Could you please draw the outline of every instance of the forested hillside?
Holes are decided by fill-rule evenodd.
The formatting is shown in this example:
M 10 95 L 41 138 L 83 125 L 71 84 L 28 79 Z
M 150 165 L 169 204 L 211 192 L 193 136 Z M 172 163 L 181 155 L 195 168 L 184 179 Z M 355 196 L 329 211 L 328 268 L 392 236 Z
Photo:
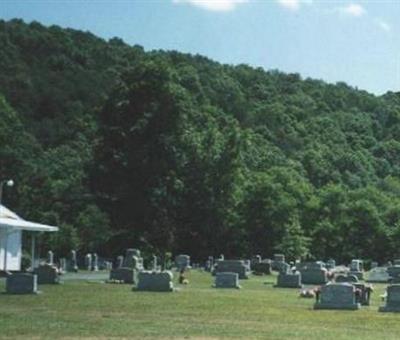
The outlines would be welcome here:
M 118 38 L 106 41 L 89 33 L 36 23 L 27 24 L 20 20 L 7 21 L 0 21 L 0 178 L 14 178 L 16 187 L 4 191 L 4 203 L 27 218 L 61 226 L 61 231 L 50 239 L 42 238 L 42 244 L 63 255 L 73 247 L 83 252 L 96 251 L 104 255 L 115 255 L 128 246 L 136 246 L 145 251 L 162 254 L 168 251 L 188 253 L 198 259 L 223 253 L 228 257 L 248 256 L 257 253 L 268 256 L 279 250 L 289 257 L 335 258 L 346 261 L 352 258 L 383 260 L 399 256 L 400 234 L 400 93 L 389 93 L 379 97 L 340 83 L 334 85 L 289 74 L 241 65 L 223 65 L 201 56 L 161 51 L 146 52 L 139 46 L 130 47 Z

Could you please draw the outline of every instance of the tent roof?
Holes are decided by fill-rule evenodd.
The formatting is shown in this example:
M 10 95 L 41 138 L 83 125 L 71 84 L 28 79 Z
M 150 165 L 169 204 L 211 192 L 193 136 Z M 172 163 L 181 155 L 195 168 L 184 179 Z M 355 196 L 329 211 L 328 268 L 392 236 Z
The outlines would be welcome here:
M 26 221 L 21 218 L 16 214 L 4 206 L 0 204 L 0 228 L 8 228 L 16 230 L 37 231 L 44 231 L 51 232 L 58 231 L 58 227 L 50 226 L 32 222 Z

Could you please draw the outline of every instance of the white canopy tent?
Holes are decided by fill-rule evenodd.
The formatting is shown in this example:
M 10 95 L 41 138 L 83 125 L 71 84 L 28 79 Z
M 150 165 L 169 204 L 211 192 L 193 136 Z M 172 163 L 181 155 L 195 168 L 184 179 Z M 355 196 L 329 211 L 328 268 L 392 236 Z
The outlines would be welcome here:
M 14 271 L 19 271 L 21 268 L 22 246 L 22 231 L 39 232 L 53 232 L 58 231 L 58 227 L 45 225 L 24 220 L 16 214 L 4 206 L 0 204 L 0 270 L 7 271 L 7 270 Z M 32 239 L 32 265 L 34 262 L 35 238 L 33 234 Z

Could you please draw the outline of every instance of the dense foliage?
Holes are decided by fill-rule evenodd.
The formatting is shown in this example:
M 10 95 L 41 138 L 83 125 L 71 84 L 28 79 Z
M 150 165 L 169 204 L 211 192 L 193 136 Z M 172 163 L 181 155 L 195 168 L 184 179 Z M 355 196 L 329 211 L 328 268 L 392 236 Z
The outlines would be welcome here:
M 204 57 L 164 51 L 144 52 L 140 46 L 130 47 L 118 38 L 105 41 L 85 32 L 13 20 L 0 23 L 0 178 L 13 178 L 18 185 L 5 193 L 5 203 L 28 218 L 60 226 L 61 230 L 55 237 L 42 239 L 43 244 L 64 255 L 71 248 L 114 255 L 131 245 L 154 253 L 186 252 L 198 259 L 222 253 L 231 258 L 258 253 L 268 257 L 278 250 L 291 257 L 335 258 L 346 261 L 354 257 L 383 260 L 399 256 L 400 226 L 400 93 L 391 93 L 378 97 L 340 83 L 334 85 L 289 74 L 241 65 L 236 66 L 222 65 Z

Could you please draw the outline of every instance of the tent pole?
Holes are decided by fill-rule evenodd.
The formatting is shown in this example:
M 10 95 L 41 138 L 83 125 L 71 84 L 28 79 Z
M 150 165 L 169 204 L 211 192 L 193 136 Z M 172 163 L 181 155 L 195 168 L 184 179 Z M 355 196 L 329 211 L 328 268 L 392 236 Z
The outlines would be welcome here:
M 4 252 L 4 272 L 7 272 L 7 256 L 8 248 L 7 250 L 8 246 L 8 231 L 6 227 L 5 232 L 4 236 L 5 235 L 4 241 L 5 239 Z
M 32 233 L 31 244 L 31 256 L 32 272 L 34 269 L 35 253 L 35 235 L 36 234 Z

